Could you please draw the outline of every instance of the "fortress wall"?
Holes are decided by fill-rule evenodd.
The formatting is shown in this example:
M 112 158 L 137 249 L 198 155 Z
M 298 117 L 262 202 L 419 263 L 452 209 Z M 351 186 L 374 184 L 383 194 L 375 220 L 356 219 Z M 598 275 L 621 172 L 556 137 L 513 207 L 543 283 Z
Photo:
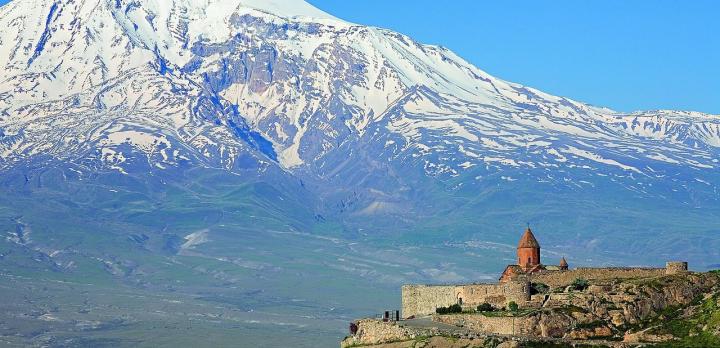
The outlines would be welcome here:
M 461 298 L 463 307 L 474 308 L 481 304 L 486 302 L 498 307 L 505 307 L 509 301 L 514 301 L 521 306 L 529 299 L 529 285 L 525 282 L 512 281 L 500 284 L 479 284 L 457 285 L 406 285 L 402 287 L 402 316 L 406 318 L 412 316 L 420 316 L 434 314 L 437 307 L 445 307 L 459 303 Z
M 665 272 L 665 268 L 578 268 L 573 270 L 563 271 L 550 271 L 534 274 L 530 277 L 532 282 L 537 282 L 544 283 L 552 287 L 564 286 L 568 285 L 578 278 L 583 278 L 589 280 L 600 280 L 640 278 L 664 276 Z
M 446 307 L 457 303 L 455 296 L 455 290 L 456 286 L 408 285 L 404 285 L 401 292 L 402 306 L 402 317 L 407 318 L 411 316 L 429 315 L 435 312 L 436 308 L 441 307 Z
M 475 284 L 458 286 L 457 293 L 463 300 L 463 304 L 470 307 L 475 307 L 478 305 L 486 302 L 496 307 L 504 307 L 508 302 L 513 301 L 521 305 L 529 299 L 529 288 L 526 282 L 512 281 L 500 284 Z
M 464 308 L 473 308 L 480 304 L 487 302 L 498 308 L 506 306 L 510 301 L 514 301 L 520 306 L 531 306 L 528 283 L 520 279 L 497 284 L 438 285 L 406 285 L 402 287 L 402 316 L 406 318 L 412 316 L 422 316 L 434 314 L 437 307 L 445 307 L 462 302 Z M 570 285 L 576 278 L 582 278 L 592 281 L 599 281 L 615 279 L 643 278 L 665 276 L 666 268 L 578 268 L 573 270 L 563 271 L 546 271 L 534 274 L 527 279 L 533 282 L 544 283 L 554 288 Z M 677 263 L 672 265 L 672 272 L 683 272 L 684 264 Z

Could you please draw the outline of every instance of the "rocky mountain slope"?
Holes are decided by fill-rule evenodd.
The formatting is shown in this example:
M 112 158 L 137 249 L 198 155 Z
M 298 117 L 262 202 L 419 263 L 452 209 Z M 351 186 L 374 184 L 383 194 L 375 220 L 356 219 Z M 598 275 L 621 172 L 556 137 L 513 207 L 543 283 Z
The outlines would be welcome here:
M 393 231 L 436 230 L 435 214 L 451 211 L 461 223 L 451 231 L 468 237 L 483 226 L 463 222 L 487 206 L 511 204 L 506 197 L 523 194 L 534 200 L 552 192 L 563 201 L 576 199 L 605 202 L 597 210 L 603 214 L 627 201 L 629 206 L 617 213 L 622 220 L 636 217 L 638 207 L 662 201 L 669 212 L 681 210 L 717 214 L 720 117 L 695 112 L 663 111 L 621 113 L 559 97 L 493 77 L 442 47 L 421 44 L 400 33 L 341 21 L 300 0 L 273 1 L 121 1 L 99 0 L 65 1 L 14 1 L 0 9 L 0 56 L 6 64 L 0 75 L 0 164 L 6 174 L 11 168 L 37 168 L 52 162 L 62 163 L 70 174 L 82 177 L 105 171 L 172 177 L 189 167 L 216 168 L 276 184 L 302 180 L 316 216 L 339 222 L 355 233 L 372 228 L 366 221 L 389 223 Z M 526 216 L 509 216 L 505 219 L 541 220 L 546 214 L 525 206 Z M 486 216 L 489 224 L 483 232 L 508 226 Z M 487 193 L 500 188 L 503 197 L 487 197 Z M 571 209 L 587 209 L 584 201 Z M 548 229 L 559 227 L 547 220 Z
M 216 158 L 230 170 L 239 150 L 209 151 L 216 142 L 229 148 L 234 140 L 245 140 L 286 169 L 301 167 L 320 175 L 338 171 L 343 163 L 327 162 L 335 153 L 377 144 L 374 154 L 397 161 L 417 157 L 427 175 L 454 176 L 475 166 L 544 168 L 548 171 L 571 164 L 620 169 L 619 174 L 658 177 L 657 172 L 670 163 L 708 170 L 717 167 L 717 149 L 720 145 L 720 122 L 716 116 L 687 112 L 659 111 L 624 114 L 575 102 L 494 78 L 444 48 L 419 44 L 406 36 L 386 30 L 350 24 L 326 15 L 300 0 L 271 3 L 202 1 L 198 2 L 46 1 L 13 2 L 3 8 L 2 54 L 7 67 L 3 71 L 3 132 L 7 138 L 3 157 L 7 162 L 45 152 L 62 158 L 94 143 L 101 151 L 128 141 L 139 151 L 152 154 L 151 144 L 168 146 L 159 129 L 205 159 Z M 42 148 L 36 136 L 47 130 L 38 124 L 57 121 L 56 131 L 72 129 L 71 134 L 51 134 L 51 148 Z M 79 120 L 90 121 L 103 126 L 69 127 Z M 154 159 L 157 164 L 174 164 L 171 156 Z M 238 126 L 248 133 L 249 140 L 234 134 Z M 77 144 L 68 144 L 68 136 L 78 137 Z M 516 156 L 521 148 L 528 158 Z M 112 120 L 119 124 L 114 128 L 107 126 Z

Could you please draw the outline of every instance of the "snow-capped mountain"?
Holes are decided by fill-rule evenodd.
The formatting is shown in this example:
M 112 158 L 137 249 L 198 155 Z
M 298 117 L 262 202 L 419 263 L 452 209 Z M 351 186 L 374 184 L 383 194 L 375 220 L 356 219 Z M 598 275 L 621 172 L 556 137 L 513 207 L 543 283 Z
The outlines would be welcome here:
M 12 2 L 0 9 L 0 61 L 6 62 L 0 74 L 0 166 L 7 168 L 31 159 L 58 160 L 78 165 L 79 172 L 109 169 L 123 173 L 166 170 L 183 165 L 222 168 L 231 171 L 252 168 L 261 174 L 270 168 L 315 184 L 321 196 L 345 192 L 334 199 L 344 201 L 349 192 L 364 192 L 365 202 L 356 209 L 367 212 L 386 209 L 397 193 L 420 189 L 417 179 L 438 182 L 457 188 L 491 177 L 513 182 L 520 176 L 536 181 L 578 186 L 593 185 L 593 179 L 616 181 L 633 191 L 652 192 L 652 185 L 665 184 L 673 190 L 699 183 L 716 193 L 720 151 L 720 117 L 695 112 L 655 111 L 626 114 L 573 101 L 493 77 L 444 48 L 421 44 L 397 32 L 345 22 L 325 13 L 300 0 L 134 0 L 29 0 Z
M 418 43 L 403 34 L 342 21 L 300 0 L 14 0 L 0 8 L 0 275 L 5 302 L 0 321 L 22 325 L 0 325 L 0 339 L 19 346 L 156 346 L 211 336 L 215 345 L 245 343 L 260 346 L 330 346 L 346 333 L 348 321 L 392 305 L 385 296 L 403 283 L 466 282 L 497 280 L 496 271 L 514 259 L 515 242 L 527 221 L 541 234 L 545 260 L 567 256 L 572 265 L 661 265 L 670 258 L 689 261 L 693 269 L 717 269 L 720 256 L 720 116 L 680 111 L 622 113 L 555 96 L 491 76 L 444 48 Z

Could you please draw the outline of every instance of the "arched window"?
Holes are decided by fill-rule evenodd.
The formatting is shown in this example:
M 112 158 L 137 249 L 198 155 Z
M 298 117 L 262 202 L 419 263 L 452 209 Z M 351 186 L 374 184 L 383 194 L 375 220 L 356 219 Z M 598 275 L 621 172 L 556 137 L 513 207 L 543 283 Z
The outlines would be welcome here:
M 531 264 L 531 259 L 529 256 L 528 259 L 527 263 L 530 264 Z

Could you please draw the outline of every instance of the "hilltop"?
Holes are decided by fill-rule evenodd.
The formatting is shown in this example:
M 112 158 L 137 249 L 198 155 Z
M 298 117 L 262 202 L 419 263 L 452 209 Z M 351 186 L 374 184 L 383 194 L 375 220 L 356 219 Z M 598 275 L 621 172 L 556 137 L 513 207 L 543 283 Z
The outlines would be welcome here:
M 655 346 L 660 347 L 708 347 L 720 345 L 720 272 L 680 274 L 626 279 L 590 280 L 585 288 L 579 289 L 570 284 L 550 289 L 546 300 L 540 308 L 515 312 L 508 311 L 478 312 L 467 311 L 456 314 L 433 315 L 430 321 L 420 323 L 418 319 L 396 322 L 384 322 L 371 319 L 358 321 L 358 333 L 343 340 L 343 347 L 361 346 L 378 347 L 611 347 Z

